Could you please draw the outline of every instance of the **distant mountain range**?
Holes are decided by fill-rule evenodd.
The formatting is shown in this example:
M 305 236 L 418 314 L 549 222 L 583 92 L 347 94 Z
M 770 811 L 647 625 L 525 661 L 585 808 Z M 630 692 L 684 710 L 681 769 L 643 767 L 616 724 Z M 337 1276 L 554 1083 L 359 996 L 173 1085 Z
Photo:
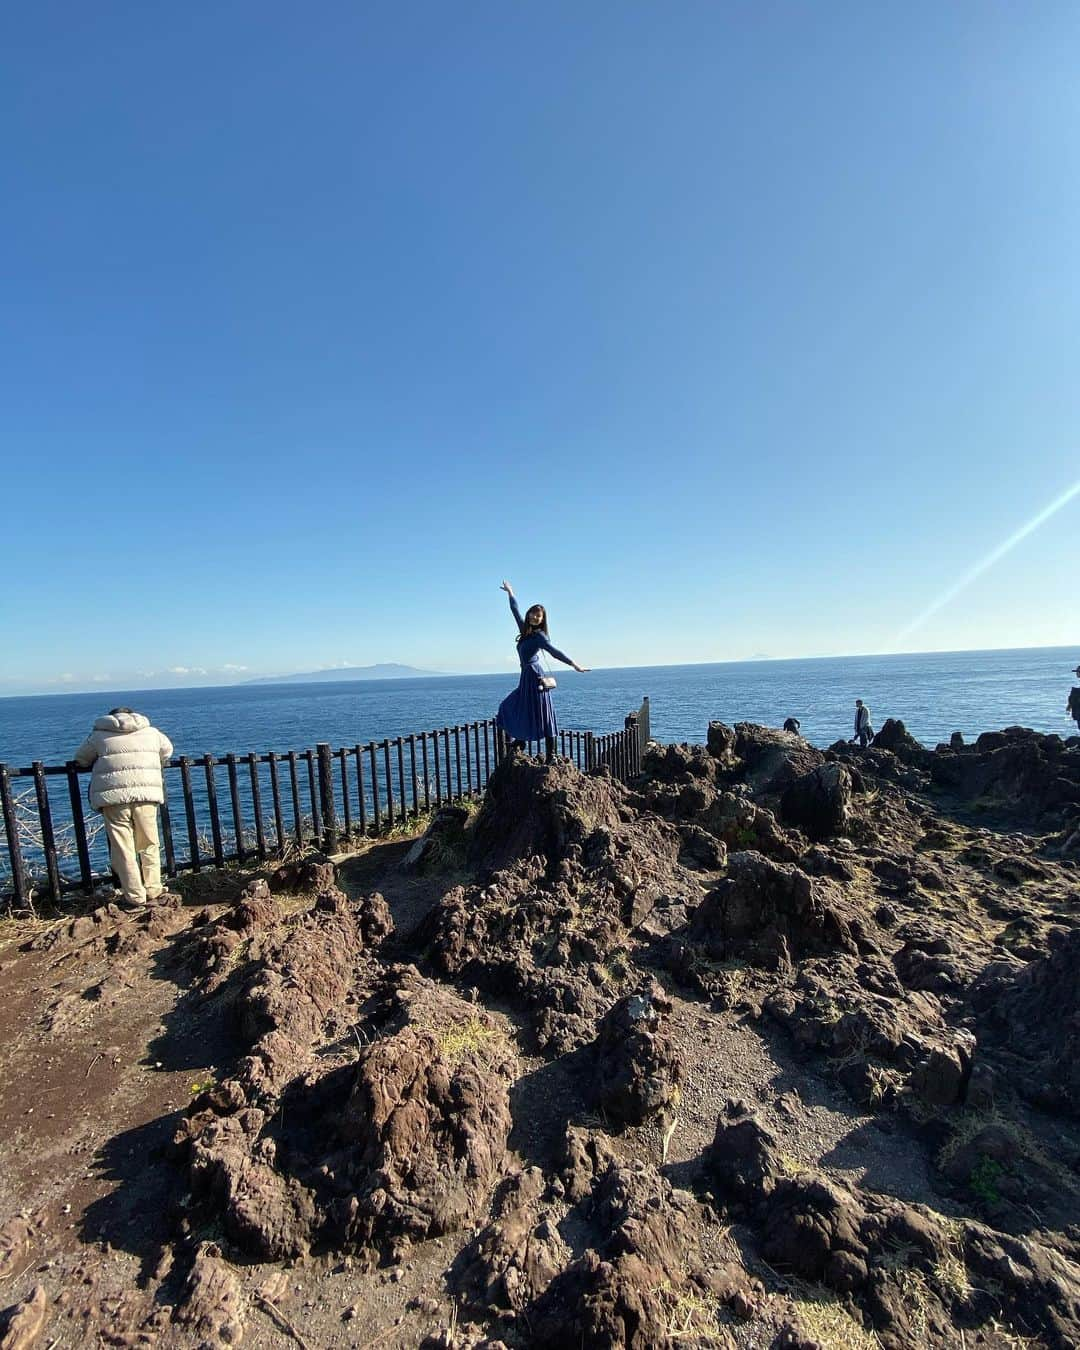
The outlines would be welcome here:
M 256 678 L 243 682 L 247 684 L 269 684 L 369 680 L 378 680 L 435 676 L 441 672 L 434 672 L 396 663 L 381 663 L 368 666 L 354 667 L 339 667 L 311 672 Z

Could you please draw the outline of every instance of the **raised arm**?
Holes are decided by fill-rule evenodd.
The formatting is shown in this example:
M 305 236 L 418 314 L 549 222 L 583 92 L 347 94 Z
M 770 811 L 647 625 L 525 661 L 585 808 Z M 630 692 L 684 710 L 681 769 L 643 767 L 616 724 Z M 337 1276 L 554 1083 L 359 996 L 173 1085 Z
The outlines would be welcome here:
M 510 608 L 518 628 L 519 634 L 524 631 L 524 621 L 522 616 L 515 595 L 511 592 L 509 595 L 509 600 Z
M 517 624 L 519 635 L 524 632 L 524 622 L 517 601 L 509 582 L 504 580 L 500 587 L 507 593 L 511 611 Z

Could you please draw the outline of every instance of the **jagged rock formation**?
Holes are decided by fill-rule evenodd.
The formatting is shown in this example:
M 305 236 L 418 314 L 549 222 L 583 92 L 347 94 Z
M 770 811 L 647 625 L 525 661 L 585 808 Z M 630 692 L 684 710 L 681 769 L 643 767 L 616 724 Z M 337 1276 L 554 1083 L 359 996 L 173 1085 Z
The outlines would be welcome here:
M 469 981 L 529 1012 L 539 1048 L 561 1054 L 588 1042 L 611 1001 L 607 991 L 625 972 L 625 953 L 632 934 L 659 912 L 676 916 L 700 896 L 700 883 L 678 861 L 682 841 L 676 829 L 653 814 L 637 814 L 625 789 L 607 775 L 585 776 L 565 762 L 548 768 L 517 757 L 505 762 L 495 774 L 474 828 L 473 852 L 507 866 L 493 872 L 488 882 L 451 889 L 433 913 L 423 933 L 435 965 L 444 974 Z
M 595 1046 L 597 1064 L 592 1085 L 592 1098 L 595 1105 L 613 1125 L 638 1124 L 674 1106 L 678 1099 L 683 1067 L 677 1048 L 663 1024 L 673 1004 L 654 980 L 646 986 L 616 1003 L 602 1020 Z
M 987 968 L 971 993 L 971 1001 L 979 1015 L 982 1037 L 1008 1055 L 1009 1067 L 1027 1095 L 1049 1109 L 1066 1110 L 1080 1117 L 1080 973 L 1080 928 L 1051 930 L 1050 952 L 1025 964 L 1001 961 Z

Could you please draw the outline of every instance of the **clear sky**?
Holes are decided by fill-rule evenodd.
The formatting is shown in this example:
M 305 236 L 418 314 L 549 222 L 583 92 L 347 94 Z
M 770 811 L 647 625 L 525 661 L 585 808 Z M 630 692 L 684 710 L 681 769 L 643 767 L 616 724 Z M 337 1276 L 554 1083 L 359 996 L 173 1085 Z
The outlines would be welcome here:
M 1080 452 L 1080 10 L 1072 0 L 806 4 L 525 0 L 124 3 L 39 3 L 8 8 L 0 50 L 2 498 L 8 573 L 0 594 L 0 692 L 191 678 L 198 681 L 392 660 L 449 672 L 509 669 L 515 661 L 500 579 L 549 607 L 554 641 L 589 666 L 1064 643 L 1080 640 L 1077 593 Z M 1002 545 L 1056 502 L 1060 508 L 1003 553 Z

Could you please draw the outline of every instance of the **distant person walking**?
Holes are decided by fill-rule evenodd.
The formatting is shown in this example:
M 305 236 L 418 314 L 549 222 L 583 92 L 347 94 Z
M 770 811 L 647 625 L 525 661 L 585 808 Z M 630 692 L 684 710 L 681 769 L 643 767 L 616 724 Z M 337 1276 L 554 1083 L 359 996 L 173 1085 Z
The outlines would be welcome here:
M 135 910 L 164 895 L 161 878 L 158 827 L 158 806 L 165 800 L 161 768 L 173 754 L 173 744 L 142 715 L 121 706 L 96 720 L 91 734 L 75 753 L 74 762 L 81 767 L 92 767 L 90 803 L 104 818 L 112 866 L 119 880 L 124 906 Z
M 1080 687 L 1074 685 L 1067 699 L 1066 710 L 1067 715 L 1073 717 L 1077 724 L 1078 733 L 1080 730 Z M 1080 665 L 1078 665 L 1073 673 L 1080 679 Z
M 801 725 L 800 720 L 793 717 L 788 717 L 783 724 L 783 731 L 795 734 L 799 734 Z
M 555 678 L 546 674 L 541 665 L 540 655 L 543 651 L 582 674 L 588 671 L 549 643 L 547 611 L 541 604 L 530 607 L 523 618 L 510 584 L 505 580 L 500 587 L 508 594 L 510 607 L 518 628 L 517 647 L 521 670 L 518 687 L 501 702 L 496 719 L 497 725 L 511 738 L 513 749 L 524 749 L 526 742 L 544 739 L 547 763 L 551 763 L 554 757 L 558 728 L 550 690 L 556 686 Z
M 851 739 L 852 743 L 857 739 L 861 747 L 866 748 L 873 738 L 875 734 L 870 721 L 870 711 L 861 699 L 856 699 L 855 704 L 856 709 L 854 726 L 855 734 Z

